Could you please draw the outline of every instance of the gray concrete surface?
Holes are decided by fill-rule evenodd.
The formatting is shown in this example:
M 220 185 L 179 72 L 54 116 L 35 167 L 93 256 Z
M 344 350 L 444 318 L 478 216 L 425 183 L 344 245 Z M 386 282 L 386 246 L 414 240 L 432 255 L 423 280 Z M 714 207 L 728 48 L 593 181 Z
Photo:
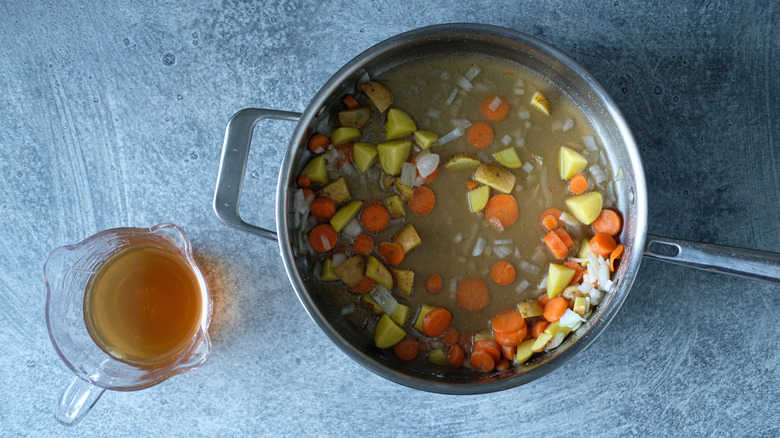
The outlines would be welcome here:
M 698 241 L 776 251 L 780 246 L 780 10 L 775 2 L 494 1 L 485 6 L 472 1 L 334 2 L 139 2 L 0 2 L 0 383 L 0 435 L 5 436 L 601 436 L 780 436 L 780 287 L 646 260 L 619 316 L 589 348 L 559 370 L 531 384 L 504 392 L 479 396 L 444 396 L 411 390 L 383 380 L 355 364 L 329 342 L 299 304 L 285 276 L 276 245 L 222 226 L 210 210 L 224 126 L 234 112 L 248 106 L 300 111 L 331 74 L 364 49 L 395 34 L 429 24 L 464 21 L 490 23 L 523 31 L 556 45 L 592 72 L 622 108 L 640 145 L 647 172 L 651 233 Z M 42 265 L 49 250 L 113 226 L 148 226 L 164 221 L 178 223 L 188 231 L 215 294 L 212 359 L 201 369 L 141 392 L 107 393 L 88 417 L 72 430 L 57 425 L 51 407 L 70 376 L 50 344 L 45 328 Z M 293 126 L 277 121 L 258 134 L 249 167 L 243 214 L 271 228 L 276 172 Z

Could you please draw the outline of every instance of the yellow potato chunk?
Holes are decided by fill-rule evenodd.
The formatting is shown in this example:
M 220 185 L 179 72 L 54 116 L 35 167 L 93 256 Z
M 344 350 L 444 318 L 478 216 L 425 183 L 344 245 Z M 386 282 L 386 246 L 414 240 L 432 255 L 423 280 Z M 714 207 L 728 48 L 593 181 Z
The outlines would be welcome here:
M 345 143 L 351 141 L 360 137 L 361 133 L 358 128 L 350 127 L 342 127 L 335 130 L 331 135 L 331 143 L 334 145 Z
M 411 134 L 417 130 L 417 127 L 410 115 L 403 111 L 392 107 L 388 112 L 387 119 L 385 126 L 385 135 L 388 140 L 396 139 Z
M 559 149 L 558 161 L 560 177 L 563 179 L 569 179 L 576 174 L 582 172 L 587 167 L 588 163 L 587 159 L 579 153 L 569 147 L 563 146 Z
M 363 279 L 365 272 L 365 263 L 361 255 L 356 255 L 349 258 L 334 268 L 334 271 L 338 276 L 348 287 L 353 288 L 357 286 Z
M 326 169 L 326 164 L 325 160 L 323 156 L 317 156 L 307 163 L 301 172 L 302 175 L 307 175 L 313 183 L 324 184 L 328 183 L 328 177 Z
M 538 301 L 534 300 L 531 300 L 519 303 L 517 307 L 519 312 L 523 318 L 529 318 L 543 315 L 543 308 Z
M 482 164 L 478 157 L 468 154 L 460 154 L 452 157 L 445 162 L 445 168 L 449 171 L 457 172 L 460 171 L 470 171 L 476 168 Z
M 387 315 L 383 314 L 380 318 L 377 324 L 374 335 L 375 345 L 379 348 L 383 349 L 392 347 L 406 337 L 406 331 L 395 322 Z
M 341 125 L 345 127 L 354 127 L 358 128 L 364 126 L 371 119 L 371 110 L 367 108 L 355 108 L 357 109 L 341 111 L 337 114 Z
M 437 134 L 429 131 L 421 131 L 419 130 L 414 132 L 414 137 L 417 144 L 422 150 L 427 149 L 436 144 L 439 137 Z
M 444 366 L 448 365 L 444 351 L 440 347 L 431 351 L 428 356 L 428 360 L 432 363 L 438 365 Z
M 469 204 L 470 209 L 472 213 L 476 213 L 484 209 L 489 199 L 490 191 L 490 186 L 484 185 L 467 192 L 467 196 Z
M 365 93 L 381 114 L 393 103 L 393 97 L 390 91 L 383 85 L 377 82 L 370 81 L 360 84 L 361 90 Z
M 414 277 L 414 271 L 406 269 L 392 269 L 392 273 L 399 290 L 404 294 L 408 296 L 411 295 L 413 285 Z
M 399 303 L 396 309 L 390 316 L 391 319 L 399 325 L 402 326 L 405 324 L 408 319 L 410 312 L 410 308 L 407 306 Z
M 561 265 L 551 263 L 548 270 L 547 291 L 547 295 L 549 298 L 553 298 L 564 290 L 574 276 L 576 271 L 574 269 Z
M 344 178 L 342 177 L 332 182 L 317 192 L 317 196 L 330 198 L 338 204 L 341 204 L 350 200 L 351 196 Z
M 522 162 L 519 157 L 515 148 L 514 147 L 510 147 L 494 153 L 494 158 L 502 165 L 508 168 L 519 168 L 522 166 Z
M 331 218 L 330 223 L 333 228 L 337 232 L 341 231 L 349 222 L 355 215 L 362 205 L 362 201 L 352 201 L 352 202 L 343 207 L 337 211 L 333 217 Z
M 510 193 L 514 187 L 516 180 L 516 176 L 508 170 L 502 167 L 489 164 L 481 164 L 475 171 L 473 177 L 474 181 L 491 187 L 503 193 Z
M 428 312 L 430 312 L 434 307 L 434 306 L 423 304 L 420 309 L 417 319 L 415 321 L 414 327 L 421 332 L 422 332 L 422 324 L 424 319 Z
M 373 256 L 370 256 L 366 265 L 365 272 L 365 276 L 366 276 L 390 290 L 393 286 L 393 277 L 389 270 L 377 259 Z
M 601 212 L 603 205 L 603 199 L 601 193 L 597 192 L 589 192 L 587 193 L 566 199 L 565 203 L 568 209 L 579 221 L 585 225 L 589 225 L 594 222 Z
M 405 211 L 404 204 L 399 195 L 394 195 L 385 199 L 385 203 L 387 207 L 388 211 L 393 218 L 398 218 L 405 217 Z
M 378 153 L 376 147 L 368 143 L 356 142 L 353 146 L 353 160 L 361 172 L 365 173 L 368 168 L 374 161 Z
M 397 233 L 391 240 L 395 243 L 400 244 L 404 249 L 405 254 L 417 247 L 421 243 L 421 239 L 412 224 L 408 224 Z
M 515 359 L 516 363 L 521 364 L 527 361 L 532 356 L 533 352 L 532 347 L 535 343 L 537 339 L 529 339 L 524 341 L 516 347 L 516 354 Z
M 546 97 L 540 92 L 535 92 L 530 102 L 533 107 L 537 109 L 544 114 L 549 116 L 551 111 L 549 103 Z
M 396 141 L 381 143 L 377 145 L 377 149 L 380 165 L 383 171 L 389 175 L 396 176 L 400 174 L 402 165 L 408 157 L 411 147 L 411 141 L 396 140 Z
M 536 353 L 541 352 L 545 349 L 550 342 L 554 336 L 547 333 L 542 333 L 535 341 L 531 348 L 531 351 Z

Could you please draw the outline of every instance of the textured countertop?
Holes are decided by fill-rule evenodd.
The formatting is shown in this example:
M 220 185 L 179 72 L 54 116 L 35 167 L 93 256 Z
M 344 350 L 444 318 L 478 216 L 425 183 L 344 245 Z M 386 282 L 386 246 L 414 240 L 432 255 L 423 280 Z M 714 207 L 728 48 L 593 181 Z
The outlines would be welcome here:
M 589 70 L 614 98 L 632 127 L 644 160 L 649 194 L 649 233 L 684 239 L 772 251 L 780 250 L 780 11 L 775 2 L 646 1 L 572 2 L 493 1 L 488 7 L 465 1 L 333 2 L 313 7 L 315 2 L 120 2 L 110 7 L 84 1 L 0 2 L 0 255 L 0 436 L 191 436 L 195 435 L 318 436 L 779 436 L 780 428 L 780 287 L 645 259 L 632 290 L 616 319 L 589 348 L 552 374 L 522 387 L 481 396 L 449 396 L 425 393 L 393 384 L 360 367 L 334 346 L 303 310 L 286 278 L 276 244 L 225 227 L 215 218 L 211 204 L 226 120 L 240 108 L 259 107 L 300 111 L 338 68 L 365 49 L 398 33 L 431 24 L 466 21 L 494 24 L 526 32 L 557 46 Z M 78 241 L 104 228 L 150 225 L 170 221 L 187 229 L 214 293 L 213 354 L 204 368 L 137 393 L 108 392 L 80 424 L 68 430 L 54 421 L 51 408 L 71 376 L 50 344 L 44 322 L 43 261 L 54 247 Z M 294 124 L 272 121 L 255 137 L 241 212 L 251 221 L 273 228 L 273 201 L 277 172 Z

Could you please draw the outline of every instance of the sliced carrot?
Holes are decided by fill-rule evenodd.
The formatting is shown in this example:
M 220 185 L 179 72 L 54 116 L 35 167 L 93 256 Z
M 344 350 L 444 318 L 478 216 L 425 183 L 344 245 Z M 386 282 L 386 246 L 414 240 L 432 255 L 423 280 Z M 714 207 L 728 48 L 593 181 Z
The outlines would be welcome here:
M 538 338 L 544 331 L 550 323 L 546 320 L 540 319 L 535 322 L 531 327 L 530 334 L 532 338 Z
M 374 239 L 370 235 L 364 234 L 360 234 L 354 239 L 353 246 L 356 253 L 362 255 L 367 255 L 373 251 L 374 247 Z
M 514 268 L 511 263 L 501 260 L 494 265 L 491 270 L 491 277 L 496 284 L 503 285 L 507 285 L 511 283 L 515 278 L 516 273 Z
M 300 190 L 302 190 L 304 197 L 304 198 L 307 202 L 309 198 L 314 199 L 315 197 L 314 191 L 309 188 L 303 188 Z
M 494 332 L 494 338 L 496 342 L 500 345 L 505 346 L 515 346 L 521 343 L 525 338 L 527 334 L 527 326 L 524 325 L 522 329 L 516 332 L 507 334 L 496 332 Z
M 467 191 L 470 191 L 479 187 L 479 184 L 472 180 L 467 180 L 466 179 L 465 184 Z
M 439 307 L 437 307 L 430 310 L 425 316 L 422 323 L 422 332 L 431 337 L 437 337 L 443 334 L 452 323 L 452 314 L 446 309 Z
M 569 180 L 568 189 L 574 194 L 580 194 L 584 193 L 587 189 L 588 185 L 587 179 L 582 173 L 577 173 Z
M 323 253 L 327 252 L 334 248 L 338 240 L 338 235 L 334 228 L 329 224 L 320 224 L 312 229 L 309 234 L 310 242 L 315 251 Z
M 599 255 L 603 257 L 608 257 L 611 253 L 615 249 L 617 245 L 613 237 L 606 233 L 597 233 L 590 241 L 590 246 L 591 250 L 594 254 Z
M 458 332 L 455 327 L 451 326 L 446 329 L 446 330 L 442 336 L 442 343 L 446 346 L 452 346 L 458 343 L 459 336 Z
M 338 169 L 340 169 L 345 165 L 353 161 L 353 142 L 347 142 L 334 146 L 337 153 L 336 157 L 333 163 L 333 166 Z
M 311 215 L 321 220 L 329 220 L 335 215 L 337 206 L 335 201 L 329 198 L 325 197 L 319 197 L 315 198 L 310 208 Z
M 475 342 L 473 348 L 473 352 L 480 351 L 480 350 L 488 352 L 494 360 L 498 360 L 501 356 L 501 351 L 500 346 L 497 342 L 486 339 L 483 339 Z
M 580 264 L 573 261 L 568 261 L 562 264 L 570 268 L 575 270 L 574 276 L 568 285 L 571 285 L 579 283 L 583 276 L 583 269 Z
M 346 95 L 342 100 L 342 102 L 346 107 L 349 110 L 356 109 L 360 107 L 360 105 L 356 99 L 351 95 Z
M 614 266 L 615 260 L 621 257 L 624 250 L 624 246 L 622 244 L 618 244 L 616 248 L 610 253 L 609 260 L 609 268 L 611 272 L 612 272 L 616 271 Z
M 514 358 L 516 354 L 516 346 L 509 346 L 501 345 L 502 356 L 507 359 L 511 361 L 515 359 Z
M 426 288 L 429 292 L 434 294 L 439 292 L 442 286 L 442 279 L 440 275 L 436 274 L 431 274 L 426 280 Z
M 510 109 L 508 102 L 502 96 L 488 96 L 481 102 L 481 110 L 483 114 L 488 120 L 495 121 L 500 121 L 504 119 L 508 116 Z
M 456 300 L 459 306 L 466 311 L 477 312 L 486 308 L 489 303 L 489 297 L 487 284 L 479 278 L 471 277 L 463 280 L 457 285 L 456 294 Z
M 374 203 L 365 207 L 361 213 L 360 220 L 364 228 L 368 231 L 374 233 L 380 233 L 386 229 L 390 220 L 390 216 L 386 208 L 381 203 Z
M 506 370 L 510 367 L 510 363 L 508 359 L 507 359 L 503 357 L 499 360 L 498 360 L 495 366 L 495 370 L 498 371 L 502 371 Z
M 549 300 L 548 296 L 545 292 L 544 294 L 540 296 L 537 300 L 539 304 L 543 307 L 549 302 Z
M 455 368 L 460 368 L 463 364 L 465 360 L 465 353 L 463 349 L 460 345 L 453 345 L 450 349 L 446 357 L 446 360 L 449 365 Z
M 467 131 L 467 138 L 470 144 L 478 148 L 483 149 L 488 147 L 493 143 L 494 137 L 494 131 L 489 123 L 482 121 L 478 121 L 470 125 Z
M 406 361 L 410 361 L 414 359 L 418 355 L 420 348 L 419 343 L 415 337 L 407 336 L 393 347 L 394 353 L 398 359 Z
M 477 371 L 484 372 L 488 372 L 492 371 L 495 367 L 495 360 L 491 354 L 484 350 L 476 350 L 471 353 L 470 358 L 470 363 L 472 368 Z
M 315 134 L 309 139 L 308 144 L 308 148 L 313 152 L 317 154 L 324 152 L 328 145 L 329 145 L 330 141 L 326 135 L 320 134 Z
M 418 215 L 426 215 L 432 212 L 436 202 L 436 197 L 434 193 L 430 188 L 423 186 L 417 187 L 413 190 L 412 196 L 407 203 L 411 211 Z
M 518 218 L 518 208 L 517 203 L 514 197 L 508 194 L 500 194 L 490 198 L 484 210 L 486 219 L 493 228 L 499 231 L 503 231 L 515 223 Z
M 555 231 L 549 231 L 543 238 L 544 242 L 555 258 L 561 259 L 567 255 L 569 249 L 560 237 Z
M 571 248 L 574 244 L 575 242 L 573 240 L 566 231 L 565 229 L 561 228 L 562 229 L 555 230 L 555 232 L 567 248 Z
M 540 217 L 540 223 L 544 230 L 549 232 L 561 228 L 563 224 L 560 218 L 562 211 L 556 208 L 550 208 L 545 210 Z
M 311 184 L 311 180 L 309 176 L 307 175 L 300 175 L 297 181 L 297 183 L 299 187 L 308 188 Z
M 622 221 L 620 216 L 616 211 L 608 209 L 603 209 L 591 225 L 594 232 L 597 233 L 605 233 L 611 236 L 615 236 L 620 233 L 622 226 Z
M 374 280 L 366 276 L 364 276 L 362 280 L 354 287 L 349 289 L 353 292 L 359 294 L 364 294 L 370 292 L 373 288 L 375 284 Z
M 495 333 L 510 334 L 515 333 L 523 329 L 526 325 L 525 319 L 523 318 L 522 314 L 515 309 L 506 309 L 499 312 L 490 319 L 490 324 Z
M 557 296 L 549 300 L 549 301 L 544 307 L 543 315 L 546 320 L 552 323 L 558 321 L 565 312 L 568 307 L 568 303 L 565 298 L 561 296 Z
M 403 246 L 397 243 L 389 242 L 381 242 L 377 247 L 377 252 L 384 258 L 388 265 L 393 266 L 397 266 L 403 261 L 404 257 L 404 251 Z

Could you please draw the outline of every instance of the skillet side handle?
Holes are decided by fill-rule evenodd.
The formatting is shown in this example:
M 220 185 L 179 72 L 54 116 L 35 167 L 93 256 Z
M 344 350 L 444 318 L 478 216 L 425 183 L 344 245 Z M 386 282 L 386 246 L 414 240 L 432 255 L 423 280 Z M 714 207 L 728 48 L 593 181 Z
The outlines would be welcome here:
M 277 237 L 275 232 L 246 222 L 240 217 L 239 208 L 252 137 L 255 126 L 259 121 L 266 119 L 276 119 L 296 122 L 302 117 L 300 113 L 293 112 L 248 108 L 240 111 L 231 118 L 227 125 L 214 196 L 213 209 L 218 219 L 227 226 L 260 236 L 266 239 L 276 241 Z
M 780 254 L 776 253 L 680 240 L 651 235 L 647 235 L 644 257 L 647 257 L 696 268 L 780 284 Z

